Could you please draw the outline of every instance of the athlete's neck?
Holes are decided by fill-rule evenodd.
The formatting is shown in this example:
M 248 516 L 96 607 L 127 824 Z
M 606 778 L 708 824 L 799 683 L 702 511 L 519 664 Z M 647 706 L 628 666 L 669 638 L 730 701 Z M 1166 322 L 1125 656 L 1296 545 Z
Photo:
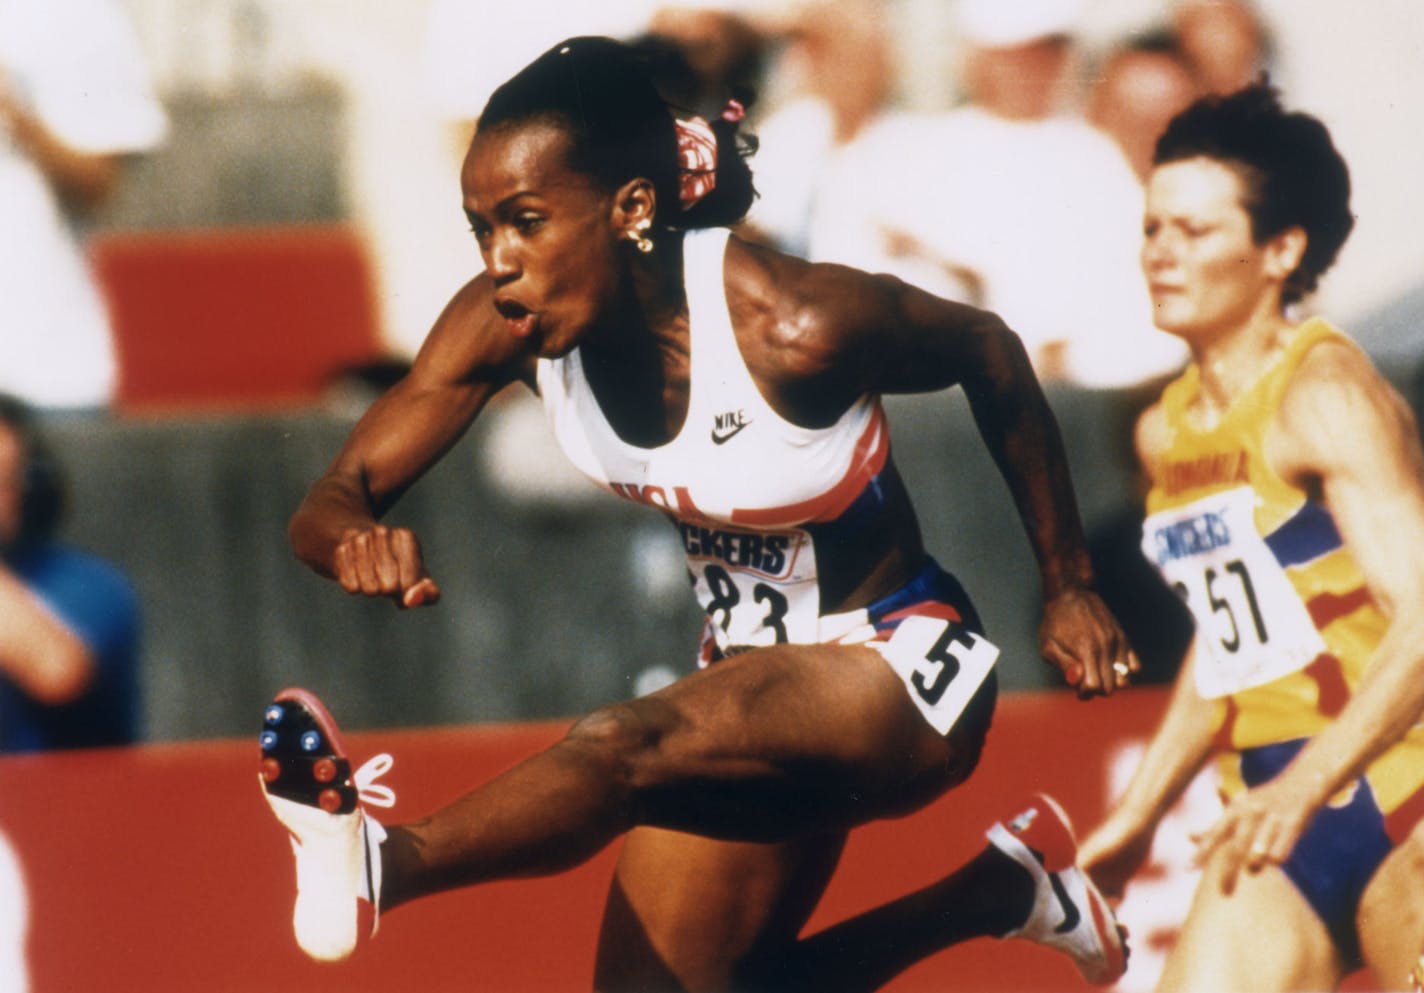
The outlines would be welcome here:
M 1195 416 L 1208 423 L 1214 423 L 1244 394 L 1256 384 L 1279 356 L 1296 325 L 1276 311 L 1255 319 L 1229 332 L 1192 346 L 1193 356 L 1199 372 L 1199 392 L 1193 405 Z
M 585 372 L 599 405 L 616 432 L 629 443 L 654 448 L 677 435 L 686 417 L 690 390 L 690 320 L 683 278 L 681 235 L 669 234 L 657 250 L 635 259 L 624 280 L 616 314 L 600 321 L 579 344 Z

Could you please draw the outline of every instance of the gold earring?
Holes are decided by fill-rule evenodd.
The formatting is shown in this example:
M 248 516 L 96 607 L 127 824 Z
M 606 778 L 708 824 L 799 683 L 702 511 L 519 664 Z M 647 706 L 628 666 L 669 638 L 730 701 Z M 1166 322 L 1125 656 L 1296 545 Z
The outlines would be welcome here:
M 654 248 L 654 242 L 647 232 L 651 225 L 651 219 L 644 218 L 633 226 L 626 234 L 627 238 L 634 242 L 635 246 L 640 253 L 647 254 L 652 252 Z

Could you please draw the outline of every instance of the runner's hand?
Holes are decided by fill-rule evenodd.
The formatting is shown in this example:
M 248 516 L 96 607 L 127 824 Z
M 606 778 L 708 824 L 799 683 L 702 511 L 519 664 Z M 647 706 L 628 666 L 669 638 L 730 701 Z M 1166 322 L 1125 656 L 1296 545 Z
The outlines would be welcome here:
M 440 598 L 440 588 L 426 572 L 419 542 L 412 530 L 374 524 L 368 527 L 348 530 L 335 548 L 333 560 L 333 576 L 348 593 L 391 598 L 399 607 L 408 608 L 435 604 Z
M 1197 845 L 1196 862 L 1203 866 L 1216 856 L 1222 859 L 1220 870 L 1221 891 L 1230 895 L 1242 870 L 1254 875 L 1267 865 L 1285 863 L 1317 808 L 1316 800 L 1305 791 L 1298 789 L 1286 773 L 1272 781 L 1241 793 L 1232 798 L 1220 818 L 1204 832 L 1193 837 Z
M 1066 682 L 1075 688 L 1080 698 L 1111 695 L 1116 689 L 1128 685 L 1131 676 L 1140 670 L 1140 664 L 1125 635 L 1106 606 L 1095 592 L 1081 587 L 1070 587 L 1046 600 L 1043 622 L 1040 627 L 1040 644 L 1043 657 L 1059 668 Z

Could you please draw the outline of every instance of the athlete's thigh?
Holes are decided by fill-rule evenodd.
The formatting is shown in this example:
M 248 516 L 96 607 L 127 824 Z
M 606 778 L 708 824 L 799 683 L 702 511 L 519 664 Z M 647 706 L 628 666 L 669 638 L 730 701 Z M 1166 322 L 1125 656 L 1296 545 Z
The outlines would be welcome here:
M 1424 950 L 1424 821 L 1381 864 L 1363 894 L 1357 919 L 1362 956 L 1384 989 L 1407 988 L 1406 977 Z
M 654 828 L 637 828 L 625 838 L 603 920 L 596 965 L 595 988 L 602 993 L 726 990 L 735 979 L 739 963 L 751 954 L 780 942 L 794 941 L 823 893 L 844 844 L 844 833 L 809 836 L 795 842 L 772 844 L 721 841 Z
M 943 735 L 929 723 L 911 701 L 905 684 L 880 654 L 865 647 L 779 646 L 737 654 L 636 703 L 656 730 L 657 744 L 640 773 L 648 786 L 643 792 L 651 824 L 746 840 L 779 840 L 806 829 L 836 829 L 916 808 L 964 778 L 976 762 L 993 704 L 992 675 L 956 725 Z
M 1180 936 L 1165 965 L 1157 987 L 1159 991 L 1223 991 L 1227 990 L 1282 991 L 1335 989 L 1343 974 L 1342 964 L 1327 929 L 1289 878 L 1273 865 L 1253 874 L 1241 874 L 1231 895 L 1222 894 L 1216 861 L 1206 866 Z

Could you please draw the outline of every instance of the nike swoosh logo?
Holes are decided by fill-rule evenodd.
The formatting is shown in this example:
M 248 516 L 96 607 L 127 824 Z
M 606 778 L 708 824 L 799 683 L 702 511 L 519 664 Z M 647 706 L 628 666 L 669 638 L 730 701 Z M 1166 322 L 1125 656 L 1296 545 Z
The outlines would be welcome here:
M 1068 894 L 1061 880 L 1059 873 L 1050 873 L 1049 878 L 1052 890 L 1059 903 L 1064 915 L 1064 921 L 1054 929 L 1056 934 L 1067 934 L 1077 927 L 1081 920 L 1081 912 Z
M 749 426 L 751 422 L 747 421 L 736 424 L 731 430 L 724 433 L 719 433 L 715 426 L 711 432 L 711 439 L 714 444 L 720 446 L 733 438 L 745 428 Z

